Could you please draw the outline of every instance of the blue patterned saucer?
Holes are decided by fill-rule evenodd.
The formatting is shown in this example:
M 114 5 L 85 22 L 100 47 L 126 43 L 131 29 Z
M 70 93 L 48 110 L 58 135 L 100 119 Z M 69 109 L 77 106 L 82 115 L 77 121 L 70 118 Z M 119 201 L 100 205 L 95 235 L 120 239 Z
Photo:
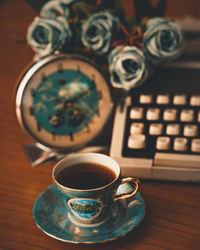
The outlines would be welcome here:
M 133 229 L 143 220 L 145 213 L 145 204 L 144 200 L 139 192 L 136 193 L 132 199 L 120 201 L 117 202 L 113 205 L 111 213 L 107 220 L 103 223 L 97 226 L 91 224 L 88 228 L 81 225 L 74 224 L 70 217 L 66 212 L 66 208 L 55 187 L 51 185 L 44 191 L 39 195 L 34 204 L 33 210 L 33 214 L 36 225 L 45 233 L 50 236 L 56 239 L 67 242 L 74 243 L 95 243 L 104 242 L 116 239 L 126 234 Z

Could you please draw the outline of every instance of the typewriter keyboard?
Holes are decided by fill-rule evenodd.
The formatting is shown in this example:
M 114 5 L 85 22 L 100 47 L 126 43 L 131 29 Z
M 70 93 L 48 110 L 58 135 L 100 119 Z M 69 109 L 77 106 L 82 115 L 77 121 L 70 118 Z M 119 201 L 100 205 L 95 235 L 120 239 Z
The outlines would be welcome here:
M 127 110 L 127 123 L 123 154 L 124 156 L 131 157 L 153 158 L 156 165 L 157 164 L 161 164 L 181 166 L 187 166 L 188 163 L 182 155 L 188 155 L 189 163 L 191 167 L 200 167 L 200 161 L 193 161 L 193 156 L 200 155 L 200 95 L 188 95 L 184 93 L 171 95 L 167 93 L 160 93 L 155 95 L 147 93 L 141 93 L 140 95 L 135 97 L 132 103 Z M 169 159 L 174 159 L 176 157 L 176 161 Z
M 110 151 L 110 155 L 118 161 L 121 167 L 122 175 L 128 176 L 132 175 L 152 179 L 160 179 L 184 181 L 200 181 L 200 61 L 193 64 L 189 63 L 170 68 L 159 68 L 152 78 L 147 84 L 140 88 L 136 89 L 119 104 L 117 105 L 115 115 Z

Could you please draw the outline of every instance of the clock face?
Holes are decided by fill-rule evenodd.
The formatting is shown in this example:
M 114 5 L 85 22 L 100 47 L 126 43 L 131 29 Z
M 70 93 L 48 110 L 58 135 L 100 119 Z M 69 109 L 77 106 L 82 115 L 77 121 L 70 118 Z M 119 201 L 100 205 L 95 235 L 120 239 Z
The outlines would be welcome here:
M 61 55 L 55 55 L 45 58 L 34 65 L 25 73 L 20 82 L 16 94 L 16 109 L 18 120 L 25 130 L 39 143 L 47 147 L 65 150 L 72 150 L 84 146 L 96 137 L 100 132 L 109 118 L 112 107 L 112 101 L 109 87 L 107 82 L 101 72 L 94 64 L 82 57 L 77 56 L 60 54 Z

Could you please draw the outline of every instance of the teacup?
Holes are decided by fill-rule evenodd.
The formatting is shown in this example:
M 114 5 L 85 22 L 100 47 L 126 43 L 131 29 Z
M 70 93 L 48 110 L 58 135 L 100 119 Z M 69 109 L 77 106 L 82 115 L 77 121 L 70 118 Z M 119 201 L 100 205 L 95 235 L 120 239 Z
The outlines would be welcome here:
M 57 163 L 54 168 L 52 174 L 53 182 L 57 188 L 65 204 L 69 219 L 74 223 L 84 226 L 98 225 L 104 222 L 109 216 L 111 206 L 118 200 L 125 199 L 135 195 L 138 189 L 139 179 L 130 177 L 126 178 L 121 178 L 120 173 L 120 165 L 113 159 L 106 155 L 98 153 L 75 153 L 66 157 Z M 129 191 L 117 193 L 118 188 L 125 183 L 130 185 Z

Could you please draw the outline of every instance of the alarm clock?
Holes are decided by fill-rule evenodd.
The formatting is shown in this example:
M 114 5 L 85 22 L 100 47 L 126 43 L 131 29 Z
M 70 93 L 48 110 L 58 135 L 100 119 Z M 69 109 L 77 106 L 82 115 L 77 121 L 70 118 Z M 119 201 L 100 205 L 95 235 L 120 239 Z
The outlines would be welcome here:
M 113 106 L 111 91 L 107 80 L 100 68 L 88 59 L 80 55 L 58 54 L 53 54 L 41 59 L 26 70 L 19 81 L 17 86 L 15 99 L 16 109 L 16 116 L 21 126 L 25 131 L 34 141 L 34 145 L 25 148 L 28 154 L 35 158 L 41 158 L 41 154 L 46 158 L 68 152 L 72 152 L 82 148 L 91 142 L 101 133 L 111 114 Z M 37 164 L 38 159 L 33 159 L 37 162 L 32 161 L 32 165 Z M 39 155 L 35 156 L 39 150 Z

